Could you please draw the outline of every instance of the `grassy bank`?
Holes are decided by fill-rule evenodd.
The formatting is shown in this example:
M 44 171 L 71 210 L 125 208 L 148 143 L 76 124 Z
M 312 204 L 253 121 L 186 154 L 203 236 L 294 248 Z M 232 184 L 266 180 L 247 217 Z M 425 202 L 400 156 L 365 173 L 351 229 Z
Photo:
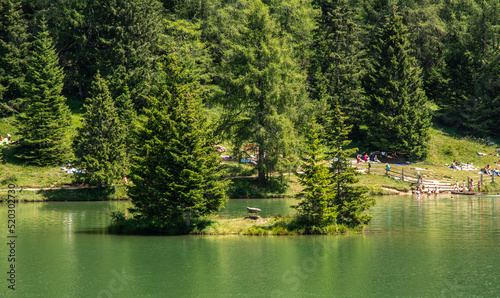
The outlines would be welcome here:
M 324 227 L 312 227 L 306 228 L 294 217 L 289 216 L 285 217 L 274 217 L 253 219 L 243 218 L 239 218 L 221 219 L 215 216 L 200 218 L 192 221 L 191 227 L 187 228 L 184 221 L 174 221 L 164 222 L 151 220 L 147 221 L 141 220 L 137 220 L 133 218 L 125 219 L 124 214 L 116 211 L 113 215 L 114 221 L 107 230 L 111 233 L 119 234 L 156 235 L 250 235 L 267 236 L 290 235 L 304 235 L 319 234 L 323 235 L 342 234 L 362 231 L 362 227 L 354 229 L 350 229 L 342 225 L 332 225 Z
M 66 165 L 65 163 L 42 167 L 27 164 L 16 157 L 16 145 L 0 147 L 2 158 L 0 165 L 0 196 L 9 184 L 14 184 L 18 187 L 38 189 L 51 188 L 50 190 L 24 191 L 21 196 L 21 200 L 30 201 L 103 200 L 127 198 L 124 185 L 117 186 L 113 191 L 98 190 L 67 189 L 74 185 L 74 174 L 68 174 L 61 171 L 61 167 Z M 487 140 L 462 135 L 457 131 L 444 127 L 433 127 L 430 131 L 429 151 L 427 156 L 424 160 L 411 164 L 408 169 L 421 169 L 425 179 L 461 181 L 470 176 L 478 176 L 477 172 L 467 172 L 450 169 L 448 166 L 453 160 L 472 164 L 479 169 L 489 164 L 494 168 L 500 168 L 494 164 L 499 161 L 500 157 L 495 156 L 496 146 L 487 146 Z M 264 187 L 257 183 L 255 166 L 250 164 L 241 164 L 236 161 L 224 161 L 224 166 L 228 177 L 232 182 L 228 192 L 230 198 L 270 198 L 291 197 L 300 191 L 301 187 L 294 175 L 288 175 L 273 177 L 268 184 Z M 409 183 L 400 181 L 379 175 L 371 175 L 361 174 L 359 184 L 368 187 L 368 195 L 378 195 L 393 194 L 410 191 L 413 186 Z M 74 135 L 82 117 L 81 100 L 69 100 L 72 113 L 72 125 L 69 131 L 68 140 Z M 4 136 L 10 133 L 14 141 L 18 138 L 14 117 L 0 118 L 0 134 Z M 494 193 L 500 192 L 500 176 L 497 183 L 485 185 L 482 190 L 487 192 Z M 232 155 L 228 150 L 220 155 Z M 481 157 L 477 152 L 486 153 Z M 70 153 L 67 159 L 73 158 Z M 485 179 L 492 179 L 485 175 Z

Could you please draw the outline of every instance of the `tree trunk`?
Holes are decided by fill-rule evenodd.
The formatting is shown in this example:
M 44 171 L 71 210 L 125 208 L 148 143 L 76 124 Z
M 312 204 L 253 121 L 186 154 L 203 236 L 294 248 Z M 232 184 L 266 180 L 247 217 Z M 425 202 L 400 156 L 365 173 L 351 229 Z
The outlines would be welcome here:
M 82 79 L 80 75 L 79 80 L 79 96 L 83 98 L 84 96 L 83 92 L 83 88 Z
M 259 147 L 259 154 L 257 167 L 258 169 L 258 183 L 262 186 L 264 186 L 266 183 L 266 174 L 264 162 L 264 153 Z
M 190 212 L 186 212 L 186 227 L 188 227 L 189 229 L 190 225 Z

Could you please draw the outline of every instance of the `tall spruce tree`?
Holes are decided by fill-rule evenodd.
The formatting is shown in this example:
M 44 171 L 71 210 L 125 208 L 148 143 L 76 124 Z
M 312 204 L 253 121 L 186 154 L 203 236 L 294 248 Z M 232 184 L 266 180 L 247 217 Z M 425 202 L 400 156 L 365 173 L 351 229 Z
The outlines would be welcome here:
M 463 1 L 456 3 L 450 3 L 444 10 L 449 17 L 449 35 L 447 39 L 449 49 L 447 53 L 447 73 L 449 81 L 449 87 L 448 100 L 443 102 L 446 118 L 450 123 L 470 133 L 483 136 L 500 135 L 499 123 L 497 115 L 500 110 L 498 106 L 500 90 L 500 68 L 498 64 L 500 57 L 499 43 L 500 39 L 500 1 L 496 0 L 490 1 Z
M 350 165 L 349 157 L 353 155 L 357 150 L 357 148 L 349 148 L 351 142 L 348 137 L 352 126 L 346 123 L 346 118 L 340 110 L 339 106 L 334 106 L 328 112 L 326 124 L 326 143 L 329 150 L 327 156 L 332 161 L 331 174 L 331 180 L 336 190 L 334 201 L 334 205 L 338 207 L 337 223 L 352 227 L 350 228 L 362 227 L 367 224 L 371 220 L 372 216 L 364 212 L 376 203 L 372 197 L 366 196 L 366 187 L 354 185 L 358 182 L 356 169 Z
M 156 80 L 157 90 L 148 97 L 148 108 L 144 110 L 147 120 L 138 136 L 138 153 L 134 156 L 131 169 L 133 185 L 129 189 L 128 193 L 134 205 L 131 210 L 137 217 L 159 221 L 174 221 L 184 219 L 189 227 L 191 218 L 211 213 L 220 209 L 226 200 L 225 193 L 227 182 L 222 181 L 222 172 L 219 168 L 218 154 L 213 146 L 214 142 L 211 129 L 208 125 L 199 94 L 199 83 L 190 73 L 190 69 L 181 64 L 172 53 L 166 57 L 160 76 Z
M 15 111 L 17 109 L 22 108 L 22 92 L 24 87 L 24 83 L 26 70 L 26 58 L 28 50 L 28 41 L 27 23 L 24 18 L 22 10 L 21 1 L 9 0 L 0 0 L 0 86 L 4 87 L 3 93 L 0 89 L 0 99 L 4 105 L 0 109 L 2 113 Z
M 337 106 L 330 109 L 324 117 L 325 125 L 322 137 L 314 121 L 306 136 L 306 148 L 305 152 L 306 157 L 302 159 L 302 173 L 298 173 L 299 182 L 304 186 L 303 191 L 297 195 L 304 198 L 297 206 L 291 206 L 297 210 L 302 223 L 306 225 L 306 229 L 310 229 L 314 226 L 323 227 L 334 224 L 343 225 L 352 228 L 363 228 L 373 217 L 365 212 L 375 204 L 375 200 L 367 196 L 365 187 L 354 185 L 358 182 L 356 169 L 350 166 L 349 157 L 358 149 L 354 148 L 347 149 L 351 142 L 348 137 L 351 127 L 345 124 L 346 117 L 342 115 L 341 110 Z
M 126 162 L 126 141 L 125 126 L 131 123 L 120 121 L 118 111 L 114 104 L 106 81 L 98 73 L 92 86 L 89 97 L 84 106 L 85 110 L 82 127 L 78 128 L 78 133 L 73 144 L 74 151 L 80 167 L 86 170 L 80 176 L 82 181 L 90 185 L 103 186 L 108 186 L 115 182 L 119 181 L 124 170 Z
M 410 55 L 410 47 L 408 43 L 408 33 L 400 15 L 394 6 L 392 13 L 387 17 L 386 22 L 376 32 L 373 45 L 370 50 L 372 65 L 364 81 L 365 92 L 368 99 L 365 108 L 366 134 L 368 143 L 371 148 L 384 151 L 409 153 L 414 158 L 420 158 L 426 154 L 426 143 L 429 137 L 430 115 L 427 106 L 427 98 L 422 88 L 422 82 L 420 74 L 420 69 L 416 64 L 415 58 Z
M 321 10 L 321 14 L 318 18 L 318 27 L 315 31 L 314 53 L 314 60 L 311 67 L 313 98 L 318 101 L 326 103 L 328 109 L 340 105 L 342 111 L 348 118 L 349 123 L 359 126 L 362 118 L 362 107 L 364 103 L 364 97 L 361 80 L 364 74 L 364 45 L 360 42 L 363 32 L 358 10 L 349 0 L 318 0 L 314 2 Z
M 268 8 L 260 1 L 241 1 L 219 12 L 225 20 L 221 29 L 223 54 L 220 71 L 220 84 L 226 95 L 219 97 L 223 110 L 221 126 L 231 138 L 236 148 L 248 142 L 257 144 L 259 151 L 257 166 L 259 183 L 266 184 L 272 170 L 283 160 L 278 157 L 291 156 L 296 145 L 297 135 L 296 124 L 301 120 L 309 119 L 305 79 L 305 74 L 297 64 L 292 48 L 283 36 L 277 23 L 271 16 Z
M 482 57 L 482 33 L 473 31 L 480 28 L 481 10 L 476 1 L 468 0 L 453 1 L 445 0 L 441 11 L 442 17 L 446 21 L 447 29 L 447 34 L 445 40 L 446 50 L 445 55 L 446 63 L 445 76 L 448 81 L 446 92 L 440 104 L 443 109 L 444 116 L 441 120 L 446 124 L 455 126 L 463 129 L 467 127 L 470 122 L 468 117 L 473 116 L 478 103 L 476 98 L 471 96 L 474 92 L 476 85 L 475 77 L 482 72 L 480 70 L 483 59 Z
M 444 21 L 440 16 L 441 10 L 443 6 L 439 1 L 418 0 L 416 1 L 405 1 L 403 7 L 405 18 L 405 24 L 407 25 L 409 34 L 409 41 L 413 49 L 413 54 L 416 58 L 422 70 L 423 87 L 429 100 L 438 103 L 446 97 L 447 85 L 447 80 L 445 76 L 446 63 L 445 62 L 445 56 L 446 50 L 444 42 L 446 33 L 446 25 Z
M 136 109 L 134 107 L 131 94 L 127 85 L 125 85 L 122 94 L 117 97 L 114 103 L 118 114 L 118 117 L 122 124 L 122 133 L 125 146 L 125 167 L 129 167 L 130 159 L 133 153 L 136 148 L 135 143 L 136 137 L 135 135 L 137 131 L 138 125 L 137 120 L 138 118 Z
M 305 137 L 305 146 L 304 157 L 301 158 L 301 172 L 296 173 L 300 184 L 305 188 L 296 196 L 302 197 L 302 201 L 291 207 L 296 209 L 302 224 L 306 224 L 306 228 L 317 227 L 324 227 L 329 225 L 336 224 L 336 220 L 338 215 L 338 207 L 335 203 L 337 188 L 333 182 L 331 173 L 328 167 L 328 162 L 323 149 L 322 139 L 320 135 L 320 127 L 313 121 Z
M 26 90 L 24 94 L 27 105 L 25 112 L 17 116 L 19 132 L 22 137 L 21 150 L 19 157 L 40 165 L 48 165 L 63 161 L 68 151 L 68 142 L 66 136 L 67 129 L 70 124 L 69 113 L 65 98 L 62 94 L 64 75 L 62 68 L 58 64 L 58 57 L 47 28 L 45 20 L 42 20 L 40 28 L 33 42 L 28 61 L 28 67 L 26 77 Z
M 101 73 L 110 83 L 111 94 L 115 97 L 120 96 L 122 86 L 127 85 L 130 90 L 132 99 L 136 105 L 140 106 L 144 104 L 140 95 L 146 83 L 150 81 L 153 76 L 155 62 L 159 57 L 159 46 L 162 42 L 161 37 L 164 30 L 164 23 L 162 17 L 164 13 L 163 5 L 157 0 L 112 0 L 104 2 L 95 0 L 89 1 L 90 5 L 87 15 L 88 22 L 91 34 L 86 36 L 87 41 L 90 52 L 84 57 L 95 61 L 95 65 Z M 89 66 L 81 65 L 82 69 Z M 88 63 L 85 59 L 81 63 Z

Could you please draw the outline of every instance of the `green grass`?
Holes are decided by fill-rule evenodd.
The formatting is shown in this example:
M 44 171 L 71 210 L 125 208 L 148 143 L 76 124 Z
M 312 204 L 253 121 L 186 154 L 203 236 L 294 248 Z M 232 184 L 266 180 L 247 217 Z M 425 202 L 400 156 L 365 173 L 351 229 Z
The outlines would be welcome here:
M 182 235 L 238 235 L 261 236 L 305 235 L 312 234 L 343 234 L 351 232 L 360 232 L 362 227 L 350 229 L 342 225 L 331 225 L 323 227 L 310 227 L 306 228 L 298 224 L 295 217 L 289 216 L 283 217 L 279 216 L 264 218 L 259 218 L 255 220 L 246 218 L 239 218 L 221 219 L 216 216 L 212 216 L 193 219 L 190 227 L 188 228 L 183 220 L 160 221 L 150 220 L 140 220 L 133 218 L 126 218 L 122 212 L 112 212 L 113 223 L 108 228 L 108 232 L 119 234 Z
M 473 177 L 476 182 L 479 177 L 478 172 L 488 164 L 493 168 L 500 168 L 494 163 L 500 160 L 496 151 L 497 146 L 490 146 L 486 143 L 490 140 L 460 134 L 460 132 L 444 127 L 434 127 L 430 129 L 430 139 L 428 145 L 429 150 L 427 157 L 423 160 L 404 167 L 406 172 L 415 173 L 420 172 L 425 180 L 436 180 L 453 182 L 465 180 L 469 177 Z M 411 189 L 411 184 L 400 180 L 395 180 L 382 175 L 370 175 L 364 174 L 359 176 L 360 180 L 358 184 L 367 186 L 369 189 L 369 194 L 375 195 L 380 194 L 389 194 L 394 193 L 381 188 L 385 187 L 405 192 Z M 474 165 L 478 171 L 460 171 L 449 168 L 449 166 L 453 161 L 457 161 Z M 496 193 L 500 191 L 500 177 L 495 177 L 499 183 L 490 185 L 486 184 L 481 190 L 485 192 Z M 483 181 L 490 182 L 492 178 L 483 174 Z M 400 171 L 402 167 L 393 165 L 393 170 Z M 478 152 L 485 153 L 487 156 L 478 156 Z
M 429 143 L 429 152 L 424 164 L 441 166 L 445 164 L 449 164 L 454 160 L 466 163 L 471 163 L 480 168 L 489 164 L 493 166 L 495 162 L 499 161 L 500 157 L 492 156 L 478 156 L 476 152 L 480 152 L 494 155 L 499 153 L 495 151 L 496 146 L 487 146 L 487 139 L 474 138 L 474 136 L 460 135 L 458 132 L 448 128 L 438 128 L 434 127 L 430 130 L 431 136 Z
M 426 159 L 404 168 L 416 172 L 415 168 L 426 169 L 421 171 L 425 179 L 460 181 L 478 175 L 477 172 L 468 172 L 452 170 L 447 165 L 454 160 L 466 163 L 471 163 L 479 169 L 489 164 L 494 168 L 500 168 L 494 164 L 500 160 L 498 156 L 489 156 L 496 154 L 496 146 L 488 146 L 486 140 L 460 134 L 460 132 L 446 127 L 433 127 L 430 131 L 429 151 Z M 16 157 L 16 145 L 0 147 L 2 158 L 0 165 L 0 191 L 12 183 L 25 188 L 59 188 L 75 184 L 73 174 L 62 173 L 60 169 L 65 163 L 58 163 L 45 167 L 28 164 Z M 263 198 L 292 197 L 302 189 L 294 175 L 273 178 L 265 188 L 258 185 L 256 178 L 257 172 L 255 166 L 250 164 L 241 164 L 236 161 L 225 161 L 224 166 L 228 176 L 233 182 L 229 190 L 229 196 L 233 198 Z M 380 175 L 360 175 L 359 185 L 367 186 L 370 195 L 389 194 L 395 194 L 383 188 L 388 188 L 404 192 L 409 191 L 412 187 L 410 183 L 391 179 Z M 76 134 L 78 125 L 80 127 L 83 114 L 83 100 L 79 98 L 69 98 L 67 102 L 71 112 L 71 124 L 67 139 L 69 145 Z M 63 199 L 69 197 L 83 199 L 87 195 L 95 199 L 94 194 L 77 191 L 63 191 L 57 190 L 53 195 L 51 191 L 43 192 L 31 192 L 27 200 Z M 14 141 L 18 139 L 14 116 L 0 118 L 0 135 L 5 136 L 10 132 Z M 496 193 L 500 191 L 500 178 L 496 185 L 487 185 L 483 190 Z M 228 144 L 223 143 L 228 150 L 220 155 L 232 155 L 232 150 Z M 107 195 L 101 197 L 125 197 L 125 191 L 117 196 Z M 213 109 L 209 113 L 215 117 L 220 111 Z M 73 160 L 73 155 L 69 152 L 67 160 Z M 487 153 L 487 156 L 478 156 L 477 152 Z M 484 179 L 492 179 L 485 176 Z

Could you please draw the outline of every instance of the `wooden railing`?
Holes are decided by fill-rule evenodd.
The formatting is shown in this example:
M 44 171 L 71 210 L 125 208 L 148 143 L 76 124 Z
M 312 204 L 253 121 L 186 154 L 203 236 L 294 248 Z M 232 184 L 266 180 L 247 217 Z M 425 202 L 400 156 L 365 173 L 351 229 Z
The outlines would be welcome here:
M 352 161 L 350 166 L 357 168 L 358 171 L 367 174 L 372 174 L 388 176 L 395 180 L 404 181 L 416 186 L 418 182 L 419 174 L 426 177 L 421 179 L 422 187 L 434 190 L 437 188 L 440 192 L 451 191 L 455 189 L 455 182 L 449 179 L 444 179 L 436 177 L 432 177 L 432 174 L 428 172 L 420 173 L 419 170 L 410 167 L 406 165 L 397 165 L 391 164 L 389 170 L 385 163 L 361 163 L 357 164 L 356 161 Z M 483 173 L 479 174 L 477 173 L 480 171 L 470 172 L 475 175 L 468 177 L 466 187 L 469 187 L 469 182 L 472 178 L 474 185 L 474 190 L 477 191 L 477 182 L 480 181 L 482 186 L 483 186 L 489 183 L 494 183 L 496 179 L 500 181 L 500 177 L 495 177 L 495 175 L 488 175 Z M 458 189 L 462 190 L 462 184 L 460 184 Z

